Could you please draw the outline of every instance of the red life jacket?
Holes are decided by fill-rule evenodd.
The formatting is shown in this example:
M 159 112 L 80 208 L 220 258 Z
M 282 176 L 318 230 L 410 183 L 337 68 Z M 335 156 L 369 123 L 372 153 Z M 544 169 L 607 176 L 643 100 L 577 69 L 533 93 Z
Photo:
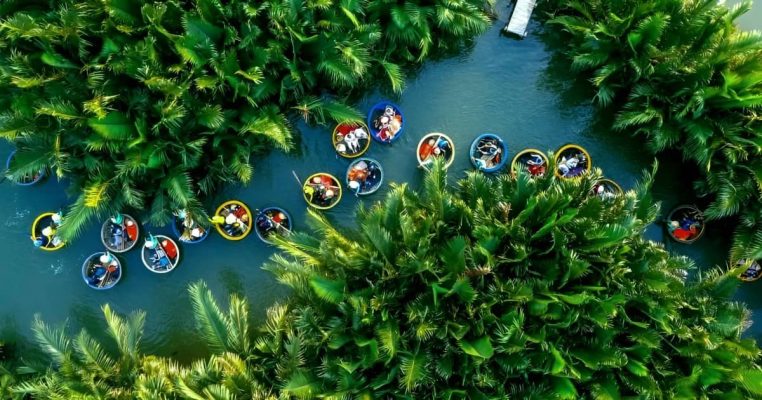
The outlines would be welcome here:
M 676 239 L 683 240 L 687 240 L 694 236 L 697 230 L 693 227 L 691 227 L 691 230 L 681 229 L 683 228 L 678 228 L 673 231 L 673 235 Z
M 177 249 L 173 242 L 172 242 L 168 240 L 164 240 L 166 241 L 162 241 L 161 246 L 162 248 L 170 259 L 174 260 L 177 256 Z
M 130 241 L 134 241 L 137 239 L 138 233 L 137 226 L 138 225 L 134 224 L 130 226 L 126 226 L 125 230 L 127 234 Z
M 246 215 L 246 211 L 243 207 L 239 207 L 235 210 L 234 214 L 235 216 L 239 218 L 239 219 L 243 217 L 243 215 Z

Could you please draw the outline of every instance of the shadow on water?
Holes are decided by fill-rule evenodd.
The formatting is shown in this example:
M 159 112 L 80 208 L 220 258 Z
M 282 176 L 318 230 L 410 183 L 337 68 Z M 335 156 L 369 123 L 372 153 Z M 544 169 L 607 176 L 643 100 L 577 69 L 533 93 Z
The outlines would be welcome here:
M 451 180 L 462 177 L 471 168 L 466 149 L 477 135 L 484 132 L 500 133 L 509 148 L 509 156 L 526 147 L 550 150 L 572 141 L 588 148 L 596 165 L 625 188 L 631 188 L 654 159 L 644 148 L 641 139 L 607 131 L 606 113 L 596 113 L 590 103 L 590 86 L 578 82 L 544 42 L 537 22 L 532 23 L 529 36 L 522 40 L 507 39 L 499 34 L 507 19 L 505 3 L 499 4 L 496 22 L 461 55 L 428 62 L 409 75 L 405 92 L 396 101 L 405 113 L 405 134 L 391 146 L 372 144 L 367 155 L 382 162 L 388 182 L 407 183 L 416 189 L 423 175 L 415 159 L 415 148 L 422 135 L 435 131 L 447 133 L 456 143 L 456 158 L 450 169 Z M 226 241 L 214 232 L 200 245 L 181 245 L 182 262 L 174 272 L 164 275 L 150 273 L 142 264 L 137 250 L 119 256 L 125 267 L 124 279 L 113 289 L 103 292 L 91 290 L 81 280 L 80 269 L 83 258 L 102 249 L 99 238 L 99 222 L 93 223 L 77 241 L 55 253 L 43 253 L 30 246 L 28 228 L 36 215 L 47 210 L 56 210 L 71 201 L 65 195 L 66 183 L 49 179 L 37 187 L 18 187 L 6 182 L 0 185 L 0 338 L 31 337 L 30 325 L 36 312 L 53 325 L 69 319 L 73 330 L 85 327 L 92 331 L 103 331 L 100 304 L 109 303 L 115 311 L 124 314 L 141 309 L 147 311 L 145 351 L 188 361 L 206 352 L 196 336 L 187 286 L 204 279 L 225 310 L 229 293 L 245 296 L 249 301 L 253 323 L 261 322 L 269 305 L 283 300 L 289 291 L 260 267 L 275 251 L 252 235 L 240 242 Z M 300 134 L 295 151 L 291 154 L 276 152 L 257 157 L 254 176 L 248 187 L 233 185 L 222 189 L 209 204 L 210 210 L 225 199 L 241 199 L 253 209 L 277 205 L 291 212 L 297 230 L 305 229 L 306 210 L 300 184 L 293 177 L 292 170 L 302 179 L 316 172 L 328 172 L 343 180 L 349 161 L 335 156 L 329 135 L 333 127 L 310 127 L 299 119 L 294 123 Z M 654 192 L 666 213 L 674 205 L 693 202 L 690 179 L 686 179 L 681 159 L 669 154 L 662 155 Z M 701 267 L 722 264 L 728 247 L 727 228 L 713 223 L 704 237 L 692 246 L 664 243 L 671 251 L 692 256 Z M 360 203 L 369 206 L 384 197 L 390 187 L 386 184 L 377 194 L 361 199 L 346 193 L 340 205 L 325 213 L 332 222 L 348 229 L 354 228 L 355 210 Z M 759 314 L 762 294 L 752 294 L 753 283 L 739 291 L 739 299 L 746 300 Z M 385 96 L 377 90 L 357 99 L 356 108 L 365 110 Z M 664 240 L 663 232 L 656 226 L 648 231 L 649 239 Z M 152 233 L 172 235 L 169 227 L 151 228 Z M 0 144 L 0 159 L 12 149 L 5 143 Z

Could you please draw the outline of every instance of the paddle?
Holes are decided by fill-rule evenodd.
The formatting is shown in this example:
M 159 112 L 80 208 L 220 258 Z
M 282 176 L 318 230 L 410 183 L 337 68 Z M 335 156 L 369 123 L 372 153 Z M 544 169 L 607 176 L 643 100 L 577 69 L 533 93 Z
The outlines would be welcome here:
M 303 189 L 304 186 L 302 181 L 300 180 L 298 176 L 294 170 L 292 170 L 292 173 L 297 182 L 299 186 L 299 187 Z M 309 202 L 312 203 L 314 192 L 313 192 L 309 194 Z
M 99 288 L 103 286 L 109 277 L 111 273 L 107 268 L 107 271 L 103 278 L 101 280 L 98 285 Z
M 119 235 L 121 236 L 121 240 L 119 244 L 119 250 L 122 251 L 126 246 L 125 234 L 126 232 L 126 225 L 125 220 L 127 220 L 123 218 L 121 225 L 120 223 L 121 230 Z

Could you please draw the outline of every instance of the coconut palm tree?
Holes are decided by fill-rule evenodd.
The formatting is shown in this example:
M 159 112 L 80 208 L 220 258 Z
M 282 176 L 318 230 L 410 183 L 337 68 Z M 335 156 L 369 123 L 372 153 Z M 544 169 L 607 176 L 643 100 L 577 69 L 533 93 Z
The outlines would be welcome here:
M 487 28 L 489 22 L 478 0 L 407 1 L 392 7 L 385 1 L 300 2 L 269 0 L 256 6 L 245 1 L 192 0 L 182 1 L 67 0 L 58 2 L 8 2 L 0 7 L 0 86 L 4 94 L 0 98 L 0 136 L 15 143 L 18 151 L 8 177 L 15 179 L 41 168 L 51 169 L 58 178 L 70 177 L 76 198 L 59 233 L 67 240 L 77 235 L 89 219 L 128 208 L 150 211 L 151 223 L 167 223 L 174 209 L 188 209 L 196 215 L 205 215 L 202 201 L 223 184 L 250 181 L 253 171 L 251 156 L 275 148 L 285 151 L 291 150 L 293 131 L 290 119 L 295 114 L 315 123 L 361 121 L 362 115 L 342 102 L 352 91 L 376 83 L 380 77 L 398 94 L 403 88 L 403 67 L 424 59 L 427 50 L 410 60 L 404 54 L 439 46 L 455 46 Z M 378 13 L 399 15 L 396 6 L 412 19 L 411 28 L 427 34 L 408 40 L 381 31 Z
M 734 21 L 750 9 L 750 3 L 743 2 L 731 10 L 710 0 L 689 1 L 608 1 L 558 1 L 546 3 L 553 16 L 548 23 L 558 26 L 571 37 L 567 50 L 575 69 L 589 75 L 596 92 L 595 101 L 617 114 L 613 129 L 645 135 L 651 149 L 656 152 L 671 148 L 680 148 L 686 160 L 696 163 L 705 178 L 696 184 L 697 193 L 712 200 L 706 214 L 711 220 L 739 215 L 740 222 L 731 259 L 762 256 L 762 227 L 759 223 L 760 175 L 755 158 L 760 155 L 762 139 L 758 110 L 762 105 L 762 36 L 756 32 L 742 32 L 736 26 Z
M 12 390 L 19 395 L 27 395 L 37 399 L 87 398 L 134 399 L 176 398 L 171 395 L 174 389 L 174 376 L 179 375 L 179 366 L 171 361 L 152 356 L 144 356 L 140 351 L 145 313 L 137 312 L 125 318 L 114 313 L 109 306 L 105 304 L 103 311 L 107 327 L 106 332 L 112 342 L 107 345 L 116 349 L 115 353 L 108 352 L 105 346 L 91 336 L 86 330 L 82 330 L 76 337 L 69 337 L 63 327 L 53 328 L 36 318 L 33 324 L 34 336 L 40 348 L 49 358 L 48 363 L 25 368 L 26 372 L 39 372 L 38 376 L 20 383 Z
M 706 398 L 746 398 L 761 395 L 758 347 L 753 340 L 739 338 L 749 311 L 728 299 L 737 284 L 733 271 L 712 270 L 689 284 L 684 277 L 692 262 L 669 254 L 660 246 L 641 237 L 659 211 L 648 194 L 652 174 L 647 174 L 641 187 L 609 202 L 589 194 L 599 172 L 578 181 L 501 176 L 493 180 L 474 172 L 452 189 L 440 164 L 427 176 L 419 193 L 397 185 L 382 203 L 359 211 L 358 231 L 337 230 L 322 214 L 309 214 L 314 234 L 298 233 L 278 243 L 286 255 L 276 255 L 265 268 L 293 290 L 289 302 L 271 308 L 264 328 L 249 345 L 243 345 L 245 308 L 235 296 L 224 313 L 202 285 L 191 286 L 195 315 L 212 351 L 222 356 L 233 350 L 248 362 L 248 373 L 288 396 L 299 398 L 584 398 L 618 398 L 632 396 L 685 399 Z M 229 382 L 222 375 L 215 382 Z

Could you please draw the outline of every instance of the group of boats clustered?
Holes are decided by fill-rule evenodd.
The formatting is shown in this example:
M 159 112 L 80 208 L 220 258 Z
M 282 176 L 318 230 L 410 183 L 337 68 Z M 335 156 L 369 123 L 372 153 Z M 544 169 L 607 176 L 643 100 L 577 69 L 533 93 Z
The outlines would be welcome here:
M 332 132 L 333 147 L 340 156 L 353 160 L 346 171 L 345 181 L 348 189 L 358 196 L 369 195 L 379 190 L 384 180 L 384 171 L 380 161 L 362 156 L 368 149 L 372 140 L 388 145 L 397 140 L 404 132 L 405 119 L 399 106 L 385 100 L 373 106 L 367 115 L 367 123 L 340 123 Z M 104 222 L 101 231 L 101 240 L 106 249 L 88 256 L 82 266 L 82 278 L 89 287 L 98 290 L 110 289 L 118 283 L 122 275 L 122 264 L 114 254 L 127 252 L 135 247 L 140 236 L 139 221 L 127 214 L 116 214 Z M 273 235 L 288 235 L 292 229 L 292 218 L 284 208 L 268 207 L 257 211 L 254 216 L 246 204 L 238 200 L 229 200 L 219 206 L 210 221 L 220 235 L 229 240 L 243 240 L 253 229 L 262 241 L 272 244 Z M 506 164 L 508 148 L 499 135 L 484 132 L 471 142 L 469 153 L 471 162 L 475 168 L 487 173 L 499 172 Z M 148 233 L 145 238 L 141 258 L 146 268 L 155 273 L 168 273 L 176 267 L 180 259 L 180 248 L 173 238 Z M 343 189 L 340 181 L 330 173 L 319 172 L 308 177 L 303 183 L 303 197 L 309 206 L 321 210 L 331 209 L 341 201 Z M 694 242 L 702 236 L 705 226 L 702 212 L 694 205 L 681 205 L 672 211 L 667 220 L 667 230 L 670 237 L 679 242 L 689 244 Z M 578 177 L 591 170 L 592 160 L 587 151 L 579 145 L 566 144 L 555 153 L 555 175 L 563 180 Z M 437 158 L 442 158 L 449 168 L 455 157 L 455 143 L 447 134 L 435 132 L 424 135 L 417 146 L 416 157 L 420 166 L 425 168 Z M 66 244 L 55 234 L 64 217 L 61 212 L 44 212 L 34 220 L 31 230 L 34 245 L 41 250 L 53 251 L 61 248 Z M 209 234 L 209 230 L 185 210 L 177 210 L 172 225 L 173 232 L 179 241 L 189 244 L 201 243 Z M 549 163 L 546 154 L 536 149 L 525 149 L 515 155 L 511 163 L 512 172 L 523 169 L 532 177 L 545 175 Z M 592 194 L 608 199 L 622 194 L 622 188 L 611 179 L 601 179 L 593 187 Z M 762 277 L 762 269 L 757 262 L 752 262 L 740 277 L 744 281 L 752 281 Z M 27 186 L 39 182 L 45 175 L 45 169 L 36 174 L 24 177 L 17 184 Z M 6 166 L 10 168 L 15 152 L 11 152 Z

